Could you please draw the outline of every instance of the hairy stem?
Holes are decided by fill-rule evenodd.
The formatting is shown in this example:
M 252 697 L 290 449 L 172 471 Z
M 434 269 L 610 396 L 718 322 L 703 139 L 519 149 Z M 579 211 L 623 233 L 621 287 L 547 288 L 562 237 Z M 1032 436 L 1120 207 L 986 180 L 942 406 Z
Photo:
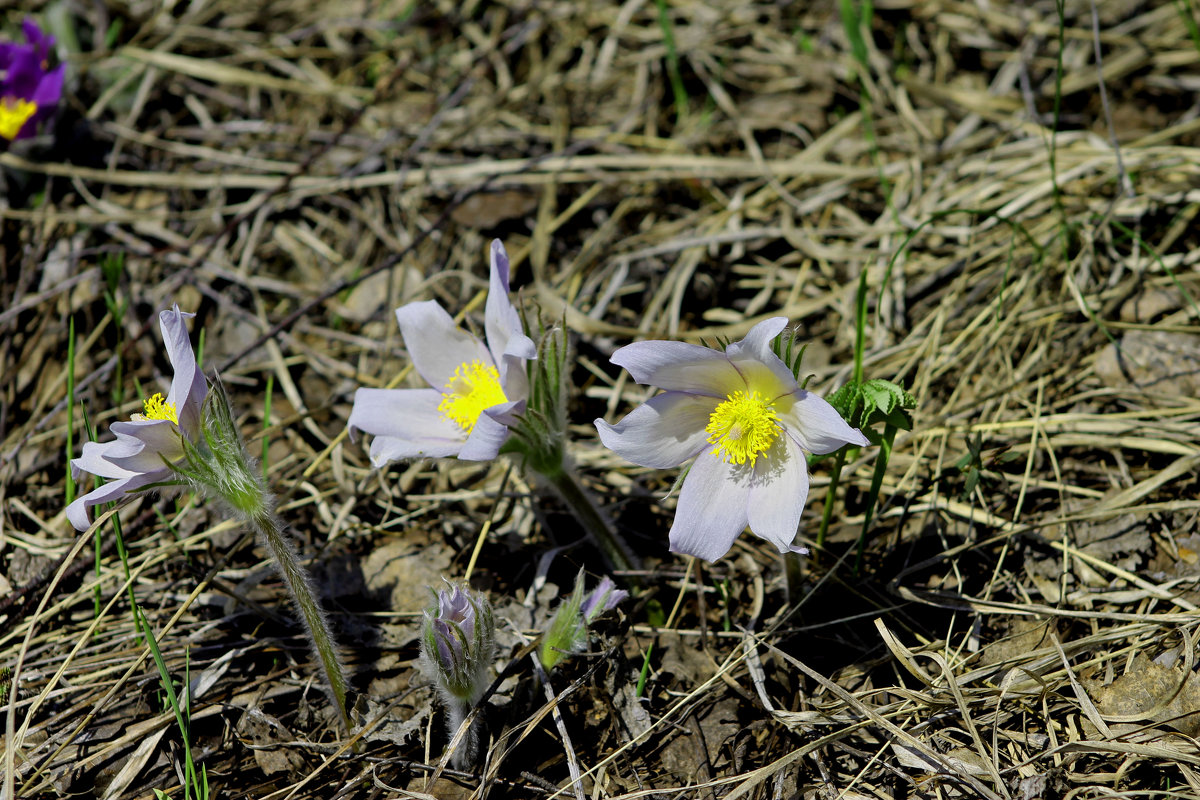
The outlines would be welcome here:
M 337 705 L 346 732 L 350 733 L 352 728 L 346 706 L 347 685 L 342 666 L 325 616 L 319 605 L 309 577 L 300 563 L 294 547 L 285 535 L 280 519 L 271 513 L 260 513 L 252 517 L 250 522 L 270 551 L 276 567 L 286 584 L 307 631 L 308 637 L 323 667 L 328 685 Z
M 465 722 L 471 720 L 469 726 L 463 731 L 461 739 L 451 755 L 451 763 L 454 768 L 464 771 L 468 771 L 475 767 L 478 761 L 479 741 L 479 727 L 482 720 L 477 716 L 471 719 L 472 704 L 460 698 L 449 698 L 446 703 L 447 717 L 447 734 L 450 740 L 450 745 L 454 744 L 458 732 Z

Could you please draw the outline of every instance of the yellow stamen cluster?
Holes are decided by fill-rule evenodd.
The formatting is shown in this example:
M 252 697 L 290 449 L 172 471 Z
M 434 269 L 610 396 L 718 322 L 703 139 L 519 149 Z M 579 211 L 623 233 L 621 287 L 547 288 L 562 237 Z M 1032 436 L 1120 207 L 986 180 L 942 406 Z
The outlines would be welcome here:
M 166 402 L 161 393 L 157 393 L 145 400 L 143 418 L 147 420 L 168 420 L 177 425 L 178 421 L 177 412 L 174 404 Z
M 757 458 L 766 452 L 779 434 L 778 417 L 773 404 L 756 391 L 736 391 L 714 409 L 705 430 L 708 435 L 708 442 L 717 445 L 711 454 L 723 457 L 727 463 L 743 464 L 748 461 L 753 466 Z
M 5 97 L 0 100 L 0 138 L 14 140 L 24 125 L 37 112 L 37 104 L 20 98 Z
M 481 413 L 486 409 L 506 402 L 507 398 L 500 383 L 500 377 L 496 368 L 477 360 L 459 365 L 453 377 L 443 390 L 443 398 L 437 409 L 444 417 L 452 421 L 468 434 L 472 431 Z

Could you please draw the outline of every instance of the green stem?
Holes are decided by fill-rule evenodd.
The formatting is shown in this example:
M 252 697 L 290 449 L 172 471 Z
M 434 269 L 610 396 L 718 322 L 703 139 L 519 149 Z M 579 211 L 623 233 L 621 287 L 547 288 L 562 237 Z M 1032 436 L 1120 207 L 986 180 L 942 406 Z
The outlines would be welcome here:
M 821 523 L 816 536 L 816 545 L 818 550 L 823 547 L 831 518 L 837 489 L 840 482 L 840 477 L 845 461 L 845 450 L 844 448 L 837 453 L 834 467 L 831 474 L 829 487 L 826 494 Z
M 250 518 L 251 523 L 271 552 L 275 565 L 287 586 L 307 630 L 310 641 L 324 669 L 326 678 L 337 705 L 345 730 L 350 734 L 352 727 L 346 706 L 347 684 L 325 615 L 319 605 L 309 577 L 300 563 L 294 547 L 285 535 L 280 519 L 271 513 L 260 513 Z
M 69 330 L 66 381 L 66 411 L 67 417 L 66 440 L 66 460 L 67 464 L 65 486 L 65 506 L 74 501 L 76 493 L 76 485 L 70 462 L 74 457 L 74 416 L 75 394 L 75 333 L 74 318 L 71 314 L 69 321 Z M 99 551 L 97 550 L 96 557 L 97 569 L 99 569 Z
M 612 570 L 627 573 L 636 572 L 640 567 L 640 561 L 627 545 L 612 529 L 605 517 L 569 467 L 564 467 L 552 473 L 543 473 L 544 476 L 571 509 L 577 519 L 599 548 Z
M 885 474 L 897 429 L 889 422 L 885 427 L 880 446 L 880 453 L 877 459 L 867 500 L 867 508 L 857 546 L 854 574 L 858 575 L 865 547 L 865 542 L 868 530 L 878 498 L 884 474 Z

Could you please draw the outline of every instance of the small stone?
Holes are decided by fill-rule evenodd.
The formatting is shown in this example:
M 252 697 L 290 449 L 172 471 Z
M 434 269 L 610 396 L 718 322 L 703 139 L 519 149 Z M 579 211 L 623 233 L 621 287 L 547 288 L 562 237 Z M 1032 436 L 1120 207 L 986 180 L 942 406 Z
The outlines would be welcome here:
M 1109 344 L 1101 352 L 1095 363 L 1096 374 L 1111 388 L 1129 387 L 1153 393 L 1192 398 L 1200 394 L 1200 335 L 1156 330 L 1134 330 L 1126 333 L 1117 346 Z
M 1181 308 L 1183 304 L 1181 294 L 1177 289 L 1149 288 L 1132 297 L 1122 304 L 1119 313 L 1119 318 L 1122 322 L 1131 323 L 1149 323 L 1162 316 Z

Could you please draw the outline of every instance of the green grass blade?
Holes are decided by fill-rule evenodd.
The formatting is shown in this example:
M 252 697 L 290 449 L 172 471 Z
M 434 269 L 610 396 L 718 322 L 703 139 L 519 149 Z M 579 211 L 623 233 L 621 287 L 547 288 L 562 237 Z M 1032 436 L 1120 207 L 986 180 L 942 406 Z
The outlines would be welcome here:
M 69 320 L 66 375 L 67 426 L 66 433 L 66 447 L 67 461 L 65 485 L 65 504 L 68 505 L 75 500 L 76 493 L 76 484 L 71 469 L 70 463 L 74 456 L 74 416 L 75 394 L 75 333 L 74 316 L 70 315 Z
M 668 74 L 672 89 L 676 111 L 676 123 L 681 122 L 686 118 L 688 107 L 688 96 L 682 80 L 677 49 L 672 25 L 666 0 L 656 0 L 659 26 L 662 31 L 666 55 Z
M 267 478 L 269 462 L 269 446 L 270 442 L 269 435 L 273 390 L 273 384 L 274 374 L 268 374 L 265 392 L 263 419 L 264 431 L 262 444 L 261 461 L 263 477 Z

